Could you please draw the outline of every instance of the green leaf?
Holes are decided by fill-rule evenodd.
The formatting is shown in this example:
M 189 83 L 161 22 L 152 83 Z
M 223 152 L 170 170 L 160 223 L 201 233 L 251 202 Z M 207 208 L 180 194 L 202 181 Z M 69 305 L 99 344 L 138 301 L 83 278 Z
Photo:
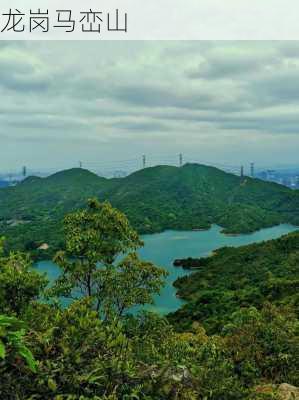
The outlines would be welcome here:
M 3 342 L 0 340 L 0 358 L 4 359 L 6 354 L 5 346 Z
M 48 385 L 49 389 L 51 389 L 54 393 L 57 389 L 57 385 L 55 381 L 53 380 L 55 379 L 49 378 L 48 381 Z
M 19 355 L 22 356 L 27 363 L 32 372 L 36 372 L 37 370 L 37 365 L 35 360 L 31 352 L 27 347 L 23 346 L 22 345 L 19 349 Z

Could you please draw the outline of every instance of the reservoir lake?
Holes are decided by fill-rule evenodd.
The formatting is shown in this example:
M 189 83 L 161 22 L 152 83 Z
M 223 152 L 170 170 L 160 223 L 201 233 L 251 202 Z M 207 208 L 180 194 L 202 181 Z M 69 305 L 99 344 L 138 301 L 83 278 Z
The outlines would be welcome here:
M 162 233 L 143 235 L 144 247 L 138 251 L 141 258 L 166 269 L 169 274 L 166 279 L 166 283 L 159 296 L 155 296 L 155 304 L 146 306 L 146 309 L 165 314 L 176 311 L 184 302 L 176 296 L 176 290 L 172 283 L 179 277 L 192 273 L 191 271 L 172 266 L 175 259 L 191 257 L 196 258 L 208 256 L 215 250 L 224 246 L 233 246 L 235 247 L 277 238 L 298 229 L 298 228 L 287 224 L 283 224 L 274 227 L 263 229 L 253 233 L 237 235 L 226 235 L 221 232 L 222 228 L 214 224 L 209 230 L 201 231 L 166 231 Z M 51 283 L 59 276 L 59 269 L 52 261 L 42 261 L 36 264 L 36 268 L 41 272 L 46 272 Z

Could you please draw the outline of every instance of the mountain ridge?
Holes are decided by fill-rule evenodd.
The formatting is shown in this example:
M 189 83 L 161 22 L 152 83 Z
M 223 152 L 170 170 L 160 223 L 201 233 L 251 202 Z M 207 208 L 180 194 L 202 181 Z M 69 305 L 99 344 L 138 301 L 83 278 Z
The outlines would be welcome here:
M 28 178 L 20 184 L 14 187 L 0 189 L 0 235 L 5 235 L 8 239 L 10 248 L 22 248 L 21 243 L 35 242 L 40 243 L 49 241 L 52 247 L 56 247 L 57 241 L 61 241 L 61 222 L 65 214 L 83 206 L 89 197 L 96 197 L 102 201 L 107 200 L 126 214 L 134 227 L 141 233 L 152 233 L 170 229 L 182 230 L 199 229 L 207 229 L 214 223 L 223 227 L 226 233 L 245 233 L 282 223 L 290 223 L 299 226 L 299 191 L 293 191 L 283 186 L 247 177 L 240 177 L 203 164 L 186 164 L 182 167 L 162 165 L 139 170 L 124 178 L 104 178 L 82 168 L 78 168 L 62 171 L 45 178 Z M 13 227 L 8 221 L 13 221 Z

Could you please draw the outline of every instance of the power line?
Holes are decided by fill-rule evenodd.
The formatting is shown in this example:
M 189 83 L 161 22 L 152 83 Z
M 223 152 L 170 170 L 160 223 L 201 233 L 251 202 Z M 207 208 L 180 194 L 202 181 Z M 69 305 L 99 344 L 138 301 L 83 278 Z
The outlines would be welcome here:
M 115 160 L 94 160 L 74 161 L 73 165 L 60 164 L 55 166 L 55 168 L 47 168 L 43 167 L 36 169 L 25 167 L 22 168 L 21 172 L 8 172 L 4 175 L 8 178 L 8 174 L 18 180 L 24 178 L 30 174 L 40 176 L 47 176 L 65 169 L 73 168 L 79 165 L 80 168 L 84 168 L 103 176 L 114 176 L 117 170 L 117 175 L 129 174 L 142 168 L 151 167 L 159 165 L 170 165 L 182 167 L 184 163 L 196 163 L 220 169 L 227 172 L 240 176 L 245 176 L 245 170 L 244 165 L 236 165 L 221 163 L 217 161 L 213 162 L 200 159 L 196 154 L 185 154 L 179 153 L 179 155 L 171 154 L 156 154 L 143 154 L 141 157 L 141 164 L 139 155 L 134 158 Z M 249 174 L 251 177 L 255 177 L 256 173 L 255 163 L 251 162 Z M 277 172 L 296 168 L 281 166 L 276 168 L 271 167 Z M 266 167 L 260 168 L 257 171 L 262 171 L 266 169 Z M 298 168 L 297 166 L 299 174 L 299 165 Z

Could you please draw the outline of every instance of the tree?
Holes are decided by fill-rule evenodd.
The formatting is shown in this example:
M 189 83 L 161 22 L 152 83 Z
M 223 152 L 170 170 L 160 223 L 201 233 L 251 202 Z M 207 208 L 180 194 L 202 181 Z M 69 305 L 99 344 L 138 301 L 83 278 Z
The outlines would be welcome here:
M 38 299 L 38 298 L 47 284 L 47 279 L 42 275 L 32 269 L 32 263 L 28 255 L 20 253 L 10 253 L 10 255 L 5 258 L 2 254 L 4 239 L 0 240 L 0 313 L 21 315 L 31 301 Z
M 124 311 L 136 305 L 141 305 L 153 303 L 153 299 L 152 294 L 159 293 L 160 289 L 164 282 L 164 276 L 166 276 L 166 271 L 157 267 L 151 263 L 140 260 L 136 253 L 131 253 L 113 268 L 108 268 L 104 271 L 100 270 L 97 271 L 98 281 L 102 282 L 101 286 L 103 289 L 100 295 L 101 301 L 97 304 L 102 304 L 106 314 L 122 316 Z
M 160 291 L 166 271 L 155 266 L 151 263 L 141 261 L 135 252 L 143 244 L 138 235 L 131 227 L 125 215 L 111 206 L 108 202 L 100 203 L 95 199 L 91 199 L 84 210 L 77 211 L 66 216 L 64 221 L 66 242 L 66 251 L 57 253 L 54 260 L 61 267 L 62 273 L 51 292 L 57 295 L 74 298 L 85 296 L 92 298 L 94 307 L 104 317 L 115 315 L 120 316 L 129 308 L 133 306 L 152 302 L 152 296 Z M 126 255 L 123 260 L 116 262 L 122 255 Z

